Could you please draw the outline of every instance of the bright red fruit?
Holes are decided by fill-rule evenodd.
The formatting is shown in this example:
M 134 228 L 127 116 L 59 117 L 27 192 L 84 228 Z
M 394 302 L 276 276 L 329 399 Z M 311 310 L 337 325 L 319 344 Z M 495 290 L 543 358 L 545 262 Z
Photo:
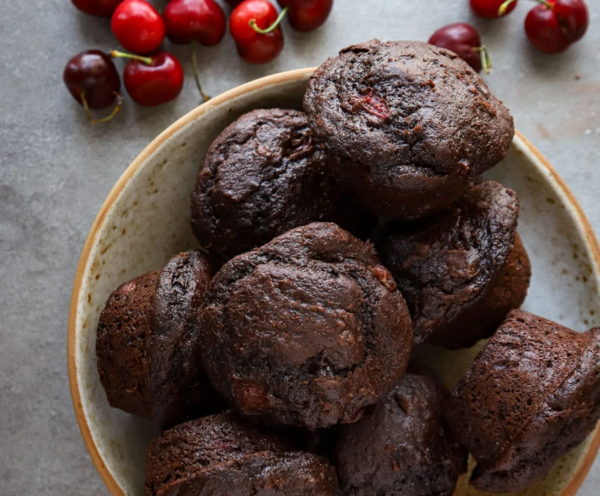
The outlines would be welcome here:
M 75 56 L 66 64 L 63 74 L 63 79 L 69 91 L 76 101 L 84 107 L 91 123 L 103 122 L 113 117 L 119 110 L 121 98 L 119 94 L 120 86 L 120 78 L 113 62 L 107 54 L 97 50 L 87 50 Z M 101 109 L 107 107 L 117 102 L 112 114 L 103 119 L 96 120 L 91 116 L 90 109 Z
M 511 12 L 516 8 L 518 2 L 516 0 L 508 4 L 504 13 L 500 14 L 500 8 L 505 2 L 505 0 L 470 0 L 470 6 L 472 11 L 477 15 L 484 18 L 494 19 L 508 15 Z
M 72 0 L 72 2 L 78 9 L 87 14 L 104 17 L 111 17 L 116 7 L 124 0 Z
M 463 60 L 469 64 L 475 71 L 479 72 L 484 68 L 487 74 L 491 69 L 491 64 L 484 46 L 482 46 L 480 35 L 474 27 L 466 23 L 454 23 L 438 29 L 429 40 L 430 44 L 453 51 Z
M 184 74 L 182 66 L 176 57 L 169 53 L 162 51 L 147 57 L 135 57 L 127 63 L 124 70 L 124 82 L 128 93 L 136 103 L 147 107 L 163 104 L 176 98 L 182 90 L 184 81 Z M 119 52 L 113 52 L 113 56 L 127 57 L 129 55 Z
M 288 7 L 289 9 L 288 13 L 289 21 L 292 27 L 300 31 L 307 32 L 311 31 L 321 26 L 327 19 L 331 11 L 333 4 L 333 0 L 278 0 L 279 5 L 283 8 Z
M 250 63 L 260 64 L 269 62 L 276 58 L 283 48 L 284 40 L 282 31 L 279 25 L 273 26 L 279 19 L 278 13 L 274 6 L 266 0 L 245 0 L 232 11 L 230 18 L 230 30 L 241 58 Z M 253 20 L 257 28 L 263 30 L 268 30 L 268 33 L 259 33 L 250 24 Z
M 589 23 L 588 8 L 582 0 L 548 0 L 533 8 L 528 14 L 525 21 L 525 30 L 530 41 L 536 48 L 545 53 L 554 54 L 565 51 L 571 44 L 581 39 L 587 30 Z
M 207 46 L 215 45 L 221 41 L 225 34 L 226 28 L 226 17 L 221 7 L 213 0 L 171 0 L 167 5 L 163 14 L 167 35 L 171 41 L 181 44 L 188 44 L 195 41 Z
M 165 35 L 165 26 L 162 18 L 155 8 L 145 0 L 124 0 L 117 8 L 112 16 L 111 27 L 114 34 L 123 47 L 129 51 L 136 53 L 148 53 L 154 51 L 159 47 L 163 40 Z

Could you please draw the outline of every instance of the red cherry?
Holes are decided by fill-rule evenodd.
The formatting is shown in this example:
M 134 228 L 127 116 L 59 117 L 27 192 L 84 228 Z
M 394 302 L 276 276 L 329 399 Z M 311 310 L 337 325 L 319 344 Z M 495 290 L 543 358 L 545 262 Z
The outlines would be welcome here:
M 113 117 L 119 110 L 121 99 L 119 94 L 120 86 L 120 78 L 113 62 L 107 54 L 97 50 L 87 50 L 75 56 L 66 64 L 63 74 L 63 79 L 69 91 L 76 101 L 84 107 L 91 123 L 103 122 Z M 117 102 L 112 114 L 103 119 L 96 120 L 91 116 L 90 109 L 102 109 L 111 105 Z
M 164 38 L 165 34 L 165 28 L 163 20 L 157 11 L 151 4 L 144 0 L 124 0 L 117 8 L 112 16 L 111 27 L 114 34 L 123 47 L 128 50 L 135 53 L 148 53 L 158 49 Z
M 215 45 L 221 41 L 225 34 L 226 28 L 226 17 L 221 7 L 213 0 L 173 0 L 167 4 L 163 14 L 167 37 L 176 44 L 188 44 L 195 41 L 207 46 Z
M 453 51 L 463 60 L 469 64 L 475 71 L 479 72 L 484 68 L 486 73 L 489 73 L 491 69 L 491 63 L 485 47 L 482 45 L 480 36 L 477 30 L 469 24 L 465 23 L 454 23 L 438 29 L 429 40 L 430 44 Z
M 579 40 L 584 36 L 589 23 L 587 5 L 581 0 L 549 0 L 533 8 L 528 14 L 525 21 L 525 28 L 528 38 L 535 47 L 544 53 L 555 54 L 565 51 L 571 44 Z
M 589 22 L 588 10 L 584 0 L 557 0 L 548 4 L 556 16 L 563 30 L 572 43 L 579 41 L 583 37 L 587 30 Z
M 308 32 L 320 27 L 327 19 L 331 11 L 333 4 L 333 0 L 278 0 L 279 5 L 283 8 L 289 7 L 289 21 L 292 27 L 299 31 Z
M 232 11 L 230 18 L 230 30 L 241 58 L 250 63 L 260 64 L 269 62 L 275 59 L 282 49 L 284 41 L 282 31 L 279 25 L 281 18 L 273 5 L 266 0 L 245 0 Z M 251 25 L 252 20 L 255 27 Z M 263 31 L 259 33 L 256 29 Z
M 112 50 L 111 55 L 115 57 L 130 58 L 124 69 L 124 82 L 128 93 L 136 103 L 147 107 L 163 104 L 176 98 L 182 90 L 184 79 L 183 67 L 177 58 L 168 52 L 160 51 L 148 57 L 139 56 Z
M 87 14 L 104 17 L 111 17 L 114 11 L 123 0 L 72 0 L 72 2 L 78 9 Z
M 514 0 L 510 3 L 505 0 L 470 0 L 470 6 L 472 11 L 477 15 L 484 18 L 494 19 L 505 16 L 512 12 L 516 8 L 518 1 Z M 500 9 L 506 3 L 505 9 L 501 14 Z

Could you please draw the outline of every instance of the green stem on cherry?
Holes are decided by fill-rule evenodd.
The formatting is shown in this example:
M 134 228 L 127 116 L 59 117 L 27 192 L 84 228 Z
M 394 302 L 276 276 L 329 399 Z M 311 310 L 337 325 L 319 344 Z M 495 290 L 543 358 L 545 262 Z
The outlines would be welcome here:
M 121 107 L 123 102 L 123 98 L 119 93 L 115 92 L 114 93 L 116 96 L 116 102 L 115 106 L 112 111 L 109 115 L 105 117 L 100 119 L 96 119 L 93 117 L 90 109 L 85 94 L 85 90 L 81 94 L 81 98 L 83 106 L 89 121 L 92 126 L 101 123 L 107 122 L 114 118 L 119 111 Z
M 506 14 L 506 12 L 509 6 L 513 3 L 517 1 L 518 0 L 506 0 L 499 8 L 498 12 L 498 16 L 500 17 Z
M 474 51 L 480 53 L 481 58 L 482 68 L 485 74 L 489 74 L 492 69 L 492 62 L 486 47 L 482 45 L 481 47 L 477 47 L 473 48 Z
M 114 58 L 125 58 L 137 60 L 141 61 L 147 65 L 151 65 L 152 63 L 152 58 L 128 53 L 119 51 L 117 50 L 113 50 L 110 52 L 110 56 Z
M 550 10 L 552 10 L 552 5 L 549 1 L 545 0 L 533 0 L 536 2 L 543 5 Z
M 193 39 L 192 44 L 192 59 L 193 71 L 196 84 L 199 91 L 201 95 L 206 103 L 211 97 L 204 92 L 201 85 L 198 72 L 197 61 L 197 41 Z
M 167 0 L 161 0 L 157 9 L 158 13 L 162 15 L 164 12 L 166 6 Z
M 289 7 L 285 7 L 280 13 L 279 15 L 272 25 L 265 29 L 259 28 L 257 24 L 255 19 L 251 19 L 249 22 L 250 27 L 255 31 L 260 34 L 268 34 L 275 30 L 277 27 L 279 25 L 289 9 Z

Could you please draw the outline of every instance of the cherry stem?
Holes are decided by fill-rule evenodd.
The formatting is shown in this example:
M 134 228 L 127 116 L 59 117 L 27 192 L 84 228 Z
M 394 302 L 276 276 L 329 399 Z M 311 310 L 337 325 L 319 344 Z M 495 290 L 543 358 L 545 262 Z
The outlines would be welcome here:
M 114 58 L 125 58 L 137 60 L 141 61 L 147 65 L 151 65 L 152 63 L 152 58 L 150 57 L 146 57 L 138 55 L 132 54 L 127 53 L 115 50 L 110 51 L 110 56 Z
M 162 15 L 166 6 L 167 1 L 165 0 L 161 0 L 157 9 L 158 13 Z
M 123 98 L 118 92 L 114 92 L 116 98 L 116 102 L 115 106 L 112 111 L 109 115 L 103 118 L 99 119 L 94 119 L 91 113 L 84 90 L 81 94 L 81 98 L 83 106 L 89 121 L 92 126 L 97 124 L 106 122 L 114 118 L 119 111 L 121 107 L 123 102 Z
M 251 19 L 249 22 L 250 27 L 255 31 L 260 34 L 268 34 L 275 30 L 277 27 L 279 25 L 289 9 L 289 7 L 285 7 L 280 13 L 279 15 L 272 25 L 265 29 L 259 28 L 257 24 L 256 19 Z
M 192 59 L 193 71 L 196 84 L 199 91 L 201 95 L 206 103 L 211 97 L 204 92 L 201 85 L 198 72 L 197 61 L 197 44 L 196 40 L 192 40 Z
M 474 52 L 479 52 L 481 57 L 482 69 L 486 75 L 490 73 L 492 69 L 492 62 L 488 52 L 485 46 L 477 47 L 473 48 Z
M 549 1 L 545 0 L 533 0 L 536 1 L 538 3 L 543 5 L 550 10 L 552 10 L 553 6 Z
M 498 16 L 500 17 L 506 14 L 506 12 L 509 6 L 517 0 L 506 0 L 499 8 L 498 12 Z

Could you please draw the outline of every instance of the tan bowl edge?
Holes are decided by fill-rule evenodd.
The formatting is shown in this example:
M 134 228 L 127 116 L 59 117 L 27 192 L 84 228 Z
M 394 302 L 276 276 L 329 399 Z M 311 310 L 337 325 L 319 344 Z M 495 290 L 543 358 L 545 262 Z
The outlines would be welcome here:
M 231 99 L 271 84 L 278 84 L 305 77 L 315 71 L 315 67 L 284 72 L 258 79 L 237 87 L 220 95 L 191 111 L 171 125 L 149 144 L 134 160 L 123 173 L 107 197 L 93 223 L 84 245 L 75 276 L 71 298 L 68 325 L 67 354 L 70 389 L 75 412 L 82 436 L 93 462 L 107 487 L 113 496 L 125 496 L 113 476 L 104 463 L 93 440 L 91 432 L 83 411 L 77 378 L 75 351 L 76 323 L 78 294 L 81 288 L 85 269 L 95 237 L 106 215 L 124 187 L 138 169 L 168 138 L 211 108 Z M 549 171 L 569 202 L 573 206 L 584 229 L 587 241 L 592 251 L 596 266 L 600 268 L 600 246 L 591 226 L 583 210 L 565 182 L 545 158 L 519 131 L 515 132 L 523 143 Z M 596 429 L 596 434 L 578 470 L 561 496 L 575 496 L 590 470 L 600 446 L 600 429 Z

